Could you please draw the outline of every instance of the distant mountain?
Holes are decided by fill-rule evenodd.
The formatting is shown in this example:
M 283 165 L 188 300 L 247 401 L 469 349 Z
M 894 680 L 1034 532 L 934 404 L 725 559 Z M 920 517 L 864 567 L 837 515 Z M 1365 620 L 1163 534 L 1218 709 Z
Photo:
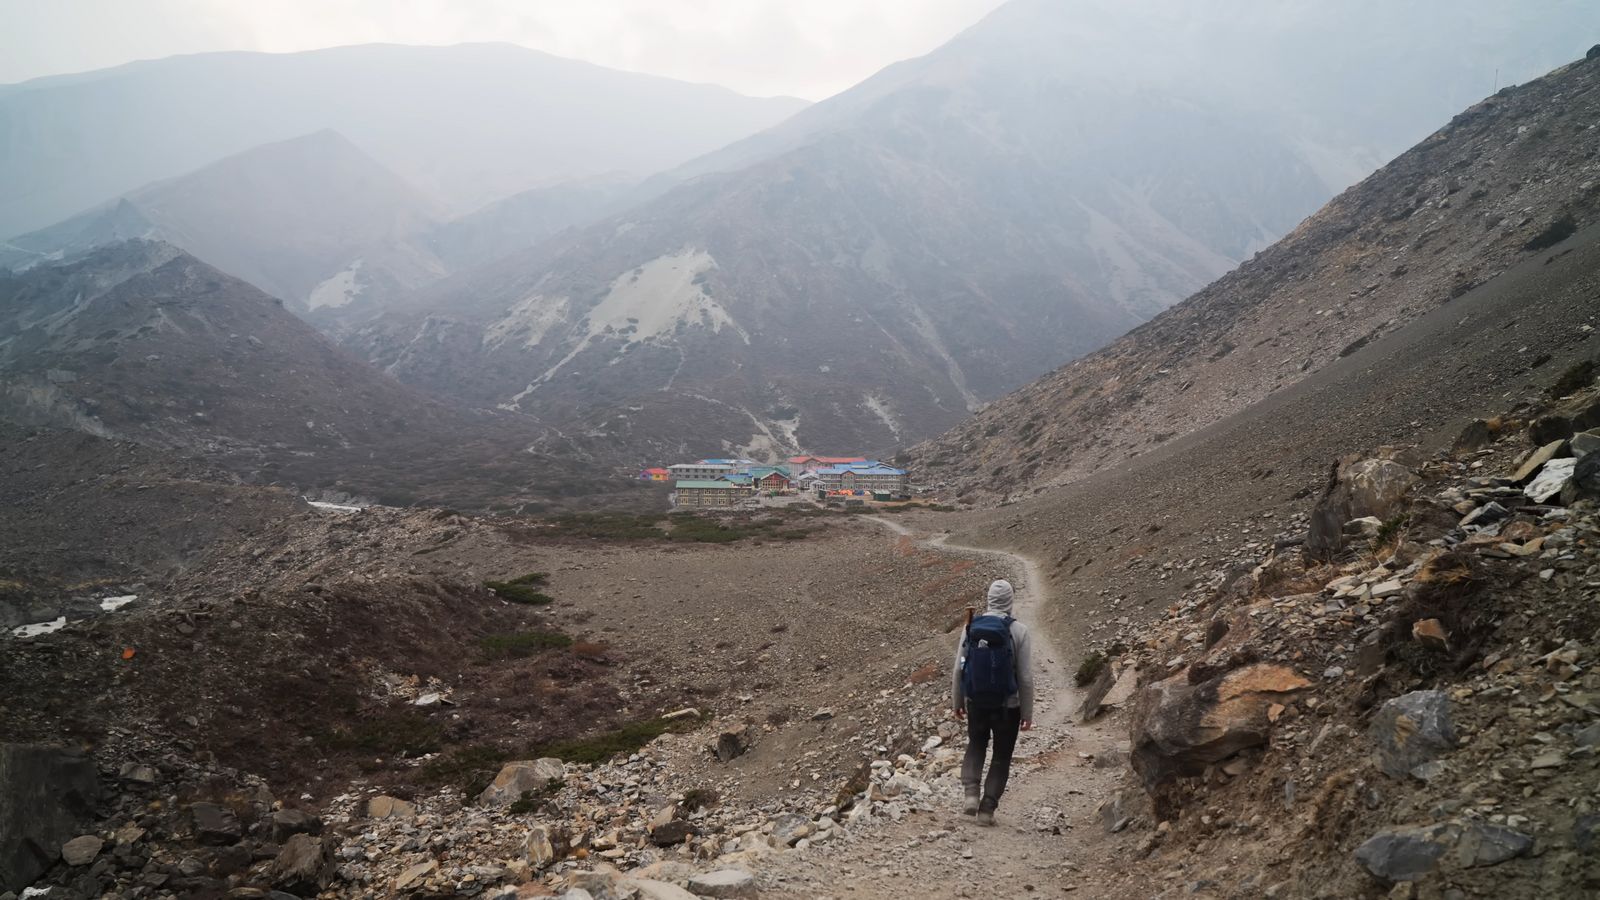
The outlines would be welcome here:
M 152 184 L 47 229 L 12 239 L 0 252 L 0 265 L 16 269 L 134 237 L 168 242 L 302 309 L 344 305 L 364 292 L 394 292 L 442 277 L 446 268 L 420 244 L 427 232 L 438 225 L 439 207 L 333 131 L 323 132 L 255 148 L 177 178 Z
M 648 182 L 635 196 L 656 198 L 590 228 L 427 289 L 402 313 L 366 325 L 349 343 L 405 381 L 536 414 L 569 437 L 642 459 L 726 449 L 758 454 L 808 448 L 882 450 L 930 436 L 1059 363 L 1094 350 L 1181 299 L 1287 232 L 1419 121 L 1442 121 L 1452 110 L 1437 95 L 1476 90 L 1459 55 L 1510 35 L 1527 47 L 1583 19 L 1582 3 L 1555 3 L 1541 19 L 1501 0 L 1454 4 L 1434 22 L 1378 4 L 1246 3 L 1227 10 L 1175 2 L 1136 5 L 1099 0 L 1015 0 L 929 56 L 902 63 L 770 130 Z M 1375 99 L 1347 84 L 1421 78 Z M 1348 50 L 1365 70 L 1351 76 L 1328 47 Z M 1494 54 L 1481 54 L 1469 66 L 1492 74 Z M 1392 105 L 1401 112 L 1354 114 L 1361 106 Z M 1373 24 L 1398 30 L 1363 44 Z M 1503 21 L 1508 29 L 1488 36 L 1476 30 Z
M 161 179 L 178 176 L 255 147 L 328 129 L 338 131 L 410 184 L 443 201 L 450 213 L 462 213 L 517 192 L 563 180 L 624 171 L 644 175 L 668 168 L 781 121 L 806 105 L 797 99 L 753 99 L 716 87 L 612 70 L 511 45 L 477 44 L 446 47 L 371 45 L 286 54 L 213 53 L 134 63 L 106 70 L 0 86 L 0 236 L 30 232 Z
M 547 439 L 545 430 L 523 416 L 444 405 L 416 389 L 398 383 L 336 346 L 282 307 L 281 302 L 167 244 L 132 240 L 95 251 L 72 263 L 39 266 L 19 275 L 0 275 L 0 418 L 17 424 L 69 429 L 203 457 L 257 482 L 346 491 L 395 503 L 425 500 L 459 505 L 614 492 L 622 482 L 564 452 L 559 459 L 527 451 Z
M 1561 241 L 1600 221 L 1600 181 L 1597 177 L 1592 124 L 1600 119 L 1600 51 L 1590 57 L 1473 105 L 1421 143 L 1343 194 L 1283 239 L 1208 287 L 1095 354 L 1079 359 L 995 403 L 957 428 L 912 450 L 911 461 L 924 478 L 974 502 L 1016 498 L 1090 476 L 1173 442 L 1266 399 L 1292 394 L 1295 386 L 1518 266 L 1543 267 L 1572 249 Z M 1531 353 L 1521 360 L 1497 360 L 1489 371 L 1538 369 L 1551 356 Z M 1466 356 L 1454 362 L 1461 377 L 1471 381 L 1485 364 Z M 1569 345 L 1591 341 L 1592 325 L 1572 330 Z M 1241 476 L 1266 478 L 1274 463 L 1266 459 L 1261 469 Z
M 428 249 L 453 270 L 470 269 L 531 248 L 566 229 L 585 226 L 617 212 L 626 204 L 639 179 L 617 172 L 606 176 L 568 180 L 523 191 L 436 226 L 425 239 Z

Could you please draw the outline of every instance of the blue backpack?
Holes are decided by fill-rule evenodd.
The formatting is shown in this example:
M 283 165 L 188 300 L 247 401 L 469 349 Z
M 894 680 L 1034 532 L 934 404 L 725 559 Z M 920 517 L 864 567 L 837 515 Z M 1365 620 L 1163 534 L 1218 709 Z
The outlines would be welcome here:
M 974 618 L 967 628 L 966 653 L 962 670 L 962 685 L 965 696 L 974 706 L 995 708 L 1004 706 L 1007 700 L 1018 692 L 1010 627 L 1014 620 L 1009 616 L 986 615 Z

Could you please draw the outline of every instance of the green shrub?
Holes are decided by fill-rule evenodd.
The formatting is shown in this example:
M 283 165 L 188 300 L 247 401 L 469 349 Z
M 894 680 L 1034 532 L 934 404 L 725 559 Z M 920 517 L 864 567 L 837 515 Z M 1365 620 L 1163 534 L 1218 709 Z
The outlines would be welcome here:
M 479 643 L 487 658 L 491 660 L 501 660 L 529 658 L 546 649 L 564 649 L 572 645 L 572 638 L 558 632 L 529 631 L 492 635 L 482 638 Z
M 439 751 L 442 740 L 442 731 L 437 725 L 418 715 L 402 712 L 387 712 L 372 717 L 361 719 L 334 729 L 321 736 L 320 742 L 330 751 L 392 756 L 418 756 Z
M 1074 677 L 1075 684 L 1079 687 L 1086 687 L 1098 677 L 1107 665 L 1108 659 L 1102 651 L 1092 651 L 1082 659 Z
M 421 767 L 419 774 L 424 783 L 439 786 L 452 786 L 461 790 L 466 797 L 475 798 L 491 783 L 505 762 L 511 758 L 509 753 L 495 745 L 481 744 L 455 748 L 430 760 Z
M 589 737 L 539 746 L 529 751 L 531 757 L 555 757 L 564 761 L 586 764 L 600 764 L 618 755 L 634 753 L 654 739 L 664 734 L 692 729 L 703 721 L 698 716 L 672 720 L 658 718 L 629 723 L 615 730 Z
M 543 533 L 550 536 L 606 540 L 640 540 L 659 539 L 664 535 L 658 525 L 660 516 L 619 513 L 573 513 L 552 518 Z
M 1395 541 L 1404 531 L 1410 520 L 1410 515 L 1401 512 L 1383 523 L 1373 540 L 1374 549 L 1384 547 Z
M 484 581 L 484 586 L 507 601 L 524 605 L 546 605 L 552 602 L 554 598 L 536 589 L 535 585 L 541 585 L 549 576 L 544 573 L 532 573 L 507 581 Z

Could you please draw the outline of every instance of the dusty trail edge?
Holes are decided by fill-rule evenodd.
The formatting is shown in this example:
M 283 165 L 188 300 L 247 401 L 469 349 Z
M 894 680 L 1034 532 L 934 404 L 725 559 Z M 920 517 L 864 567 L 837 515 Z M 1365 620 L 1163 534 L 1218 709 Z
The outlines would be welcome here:
M 1019 739 L 1016 760 L 995 828 L 980 827 L 959 812 L 959 786 L 942 778 L 932 814 L 911 815 L 901 822 L 886 822 L 867 833 L 865 840 L 827 847 L 793 860 L 784 889 L 763 892 L 764 897 L 922 898 L 991 896 L 997 885 L 1049 895 L 1084 890 L 1097 897 L 1085 875 L 1103 865 L 1126 865 L 1126 861 L 1107 858 L 1117 850 L 1102 835 L 1094 808 L 1117 788 L 1121 766 L 1095 767 L 1092 758 L 1121 747 L 1126 739 L 1120 714 L 1103 715 L 1090 724 L 1076 724 L 1072 715 L 1082 701 L 1066 663 L 1041 620 L 1047 583 L 1037 565 L 1025 556 L 1006 550 L 951 544 L 946 533 L 925 536 L 900 523 L 873 516 L 861 516 L 899 536 L 910 537 L 927 550 L 1000 559 L 1011 571 L 1017 591 L 1016 616 L 1031 625 L 1036 676 L 1035 727 Z

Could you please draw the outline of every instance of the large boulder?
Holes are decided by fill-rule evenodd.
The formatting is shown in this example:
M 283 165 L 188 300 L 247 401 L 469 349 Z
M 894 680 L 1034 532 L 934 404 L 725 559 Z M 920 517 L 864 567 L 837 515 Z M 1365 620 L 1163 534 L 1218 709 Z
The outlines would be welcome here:
M 1344 525 L 1352 520 L 1373 517 L 1386 522 L 1399 511 L 1410 491 L 1420 480 L 1415 469 L 1416 460 L 1413 453 L 1404 449 L 1384 448 L 1374 458 L 1346 457 L 1337 464 L 1322 497 L 1313 510 L 1306 547 L 1314 554 L 1325 557 L 1341 551 L 1345 545 Z
M 666 882 L 641 878 L 635 878 L 627 882 L 637 890 L 640 900 L 697 900 L 695 895 L 676 885 Z
M 243 828 L 233 810 L 219 804 L 207 802 L 197 802 L 188 807 L 194 835 L 200 843 L 211 846 L 229 846 L 240 841 L 243 835 Z
M 750 872 L 739 869 L 723 869 L 695 876 L 689 879 L 687 887 L 690 892 L 699 896 L 714 898 L 755 898 L 759 893 L 754 877 Z
M 1570 438 L 1574 433 L 1574 425 L 1571 419 L 1565 416 L 1551 414 L 1540 417 L 1530 423 L 1528 431 L 1529 440 L 1536 447 L 1541 447 Z
M 387 795 L 379 795 L 368 800 L 367 807 L 367 815 L 374 819 L 409 819 L 415 817 L 416 813 L 415 805 L 411 802 Z
M 269 876 L 276 887 L 300 895 L 313 896 L 329 885 L 334 875 L 335 865 L 331 843 L 326 839 L 302 833 L 290 836 L 270 866 Z
M 60 858 L 65 843 L 80 835 L 91 819 L 98 796 L 98 777 L 94 765 L 86 756 L 63 749 L 38 745 L 0 744 L 0 892 L 22 892 Z
M 1267 743 L 1271 727 L 1269 708 L 1286 703 L 1312 684 L 1288 666 L 1258 662 L 1191 685 L 1185 672 L 1144 688 L 1135 695 L 1131 713 L 1132 764 L 1150 790 L 1175 778 L 1202 774 L 1209 765 L 1226 759 L 1242 750 Z
M 1457 747 L 1458 739 L 1452 726 L 1450 698 L 1443 691 L 1415 691 L 1390 700 L 1383 705 L 1374 717 L 1371 729 L 1380 768 L 1390 777 L 1405 778 L 1419 767 L 1442 757 Z
M 1422 880 L 1436 871 L 1448 874 L 1468 869 L 1496 866 L 1532 852 L 1536 842 L 1532 836 L 1504 826 L 1455 820 L 1430 825 L 1397 828 L 1379 832 L 1360 845 L 1355 852 L 1356 859 L 1373 876 L 1388 882 L 1412 882 Z
M 1553 460 L 1570 456 L 1570 448 L 1566 440 L 1562 439 L 1547 444 L 1540 447 L 1531 454 L 1511 477 L 1514 482 L 1525 483 L 1533 479 L 1545 465 Z
M 1453 822 L 1428 827 L 1395 829 L 1378 833 L 1359 846 L 1355 852 L 1356 859 L 1375 877 L 1392 882 L 1407 882 L 1419 880 L 1434 871 L 1441 860 L 1459 838 L 1460 830 Z
M 530 868 L 534 873 L 541 872 L 556 860 L 556 853 L 554 843 L 554 833 L 548 825 L 535 824 L 530 829 L 525 842 L 525 857 Z
M 542 758 L 537 760 L 511 762 L 504 766 L 493 781 L 480 795 L 478 799 L 481 805 L 493 807 L 508 805 L 522 798 L 524 794 L 543 792 L 553 783 L 562 783 L 565 779 L 565 768 L 562 760 L 551 758 Z
M 1569 506 L 1581 500 L 1600 500 L 1600 453 L 1590 453 L 1577 461 L 1572 477 L 1563 489 L 1561 495 L 1562 502 Z
M 1569 442 L 1574 456 L 1581 458 L 1600 451 L 1600 431 L 1591 430 L 1575 434 Z

